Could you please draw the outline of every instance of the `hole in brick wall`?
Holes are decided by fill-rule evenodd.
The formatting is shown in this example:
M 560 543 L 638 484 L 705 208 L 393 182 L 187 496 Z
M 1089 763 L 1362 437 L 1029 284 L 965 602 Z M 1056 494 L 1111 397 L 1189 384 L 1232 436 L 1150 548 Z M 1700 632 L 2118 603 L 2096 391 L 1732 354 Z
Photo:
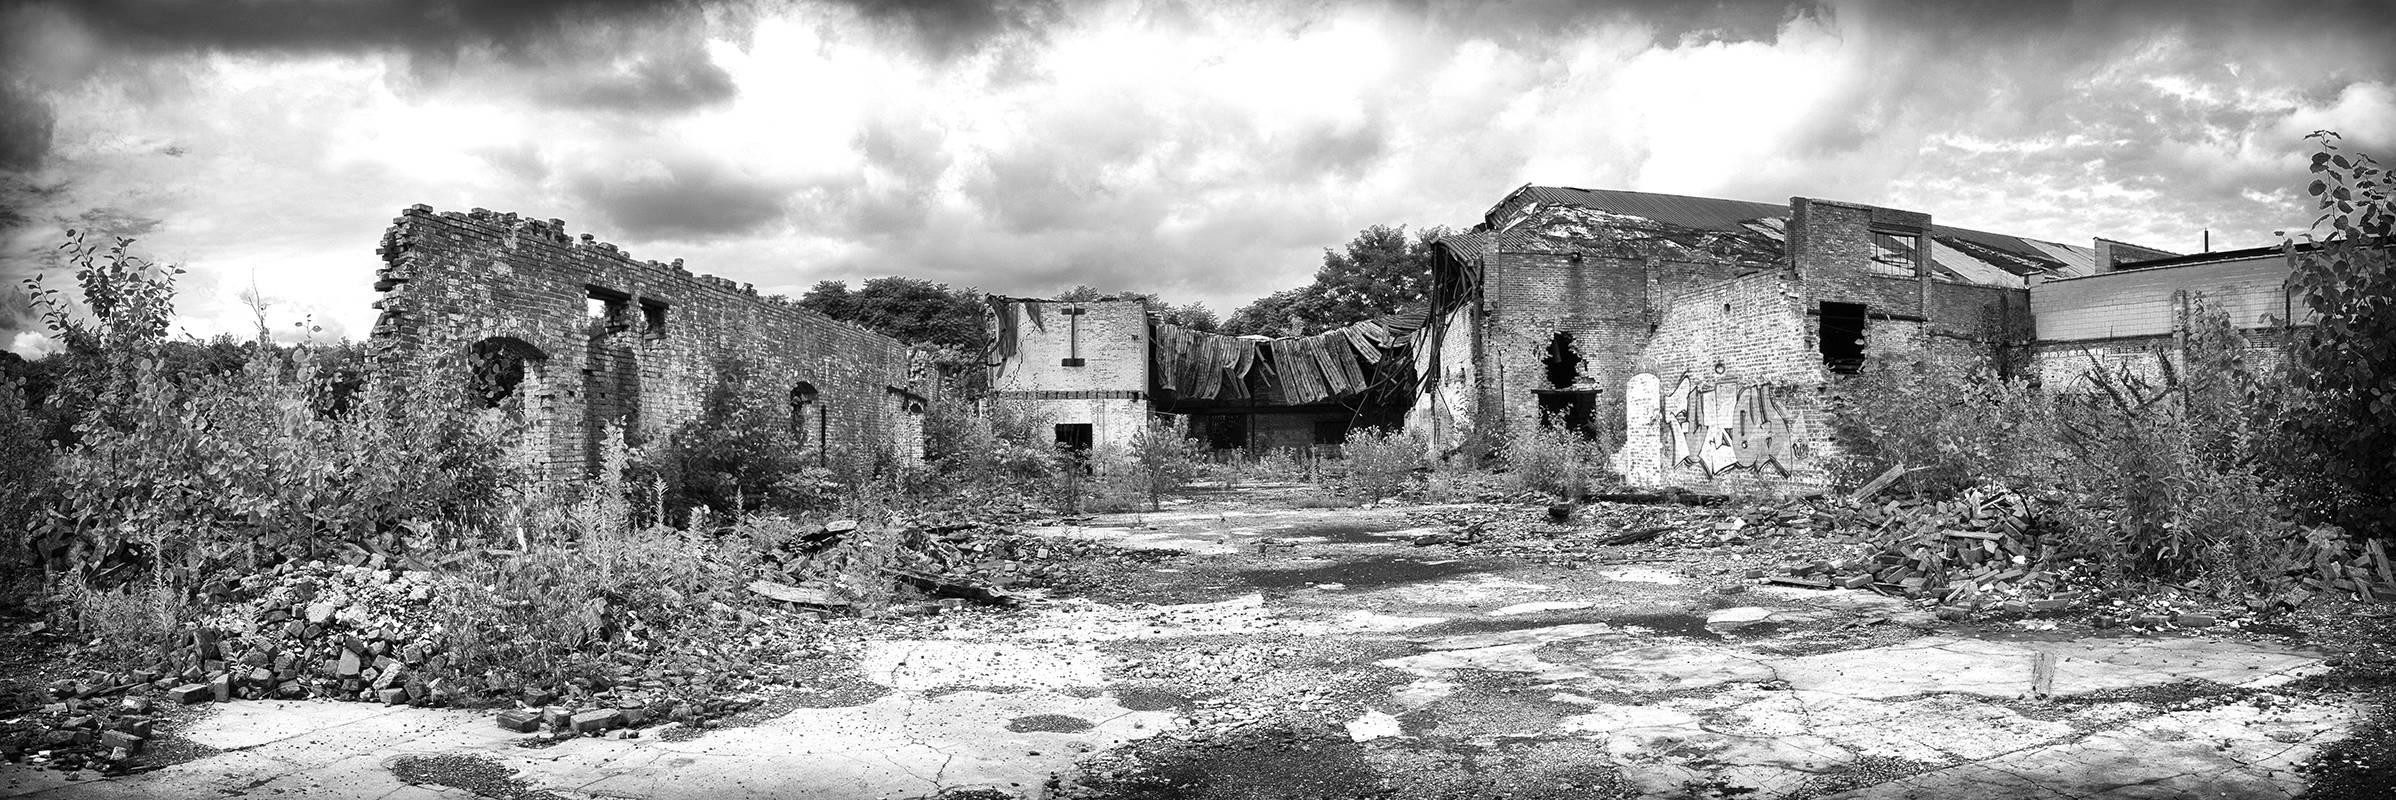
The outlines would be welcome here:
M 546 358 L 544 353 L 530 344 L 514 338 L 495 337 L 482 340 L 470 346 L 469 354 L 472 367 L 471 380 L 474 394 L 486 408 L 496 408 L 515 395 L 528 374 L 536 374 Z
M 817 388 L 812 383 L 803 381 L 796 384 L 789 393 L 790 428 L 797 444 L 803 447 L 820 441 L 825 423 L 818 403 L 819 395 Z
M 1825 365 L 1837 374 L 1853 374 L 1859 371 L 1864 359 L 1864 338 L 1867 324 L 1865 304 L 1823 302 L 1819 316 L 1819 349 Z
M 1543 391 L 1537 393 L 1540 411 L 1541 428 L 1563 428 L 1585 439 L 1595 440 L 1596 436 L 1595 416 L 1597 391 Z
M 595 286 L 586 286 L 586 312 L 593 336 L 619 332 L 628 329 L 631 323 L 626 319 L 631 299 L 629 295 Z
M 1580 369 L 1586 360 L 1577 352 L 1573 336 L 1566 332 L 1557 332 L 1545 349 L 1545 354 L 1542 360 L 1550 387 L 1563 388 L 1571 386 L 1581 379 Z
M 640 302 L 644 323 L 643 336 L 649 338 L 664 338 L 668 316 L 668 306 L 663 302 L 644 300 Z

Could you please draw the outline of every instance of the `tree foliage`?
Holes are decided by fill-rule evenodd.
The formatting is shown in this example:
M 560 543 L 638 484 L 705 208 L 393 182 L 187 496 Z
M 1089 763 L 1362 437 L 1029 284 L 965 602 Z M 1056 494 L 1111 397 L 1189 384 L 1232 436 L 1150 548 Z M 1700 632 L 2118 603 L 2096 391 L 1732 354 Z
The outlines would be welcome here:
M 2318 478 L 2309 508 L 2358 531 L 2381 536 L 2396 535 L 2396 453 L 2396 253 L 2391 250 L 2391 229 L 2396 226 L 2396 199 L 2389 194 L 2389 173 L 2369 155 L 2341 149 L 2337 133 L 2322 131 L 2309 136 L 2320 148 L 2311 160 L 2312 181 L 2308 189 L 2321 211 L 2305 246 L 2291 238 L 2282 244 L 2294 258 L 2289 288 L 2313 315 L 2311 329 L 2296 342 L 2287 365 L 2290 382 L 2303 391 L 2285 422 L 2294 439 L 2306 445 L 2293 451 L 2285 474 L 2295 479 Z
M 1302 335 L 1385 315 L 1426 297 L 1431 283 L 1431 244 L 1450 231 L 1437 225 L 1409 234 L 1403 226 L 1374 225 L 1361 231 L 1340 250 L 1325 249 L 1323 261 L 1310 285 L 1269 295 L 1240 308 L 1222 325 L 1222 332 L 1235 334 Z
M 1083 283 L 1058 294 L 1054 299 L 1059 301 L 1082 302 L 1105 300 L 1136 300 L 1145 302 L 1150 312 L 1162 321 L 1188 328 L 1213 331 L 1221 327 L 1221 321 L 1217 314 L 1200 301 L 1177 306 L 1164 300 L 1158 294 L 1127 291 L 1108 293 Z
M 820 281 L 797 301 L 799 305 L 835 318 L 850 321 L 912 345 L 933 349 L 978 354 L 986 347 L 981 292 L 972 288 L 956 289 L 929 280 L 896 276 L 869 279 L 853 290 L 843 281 Z

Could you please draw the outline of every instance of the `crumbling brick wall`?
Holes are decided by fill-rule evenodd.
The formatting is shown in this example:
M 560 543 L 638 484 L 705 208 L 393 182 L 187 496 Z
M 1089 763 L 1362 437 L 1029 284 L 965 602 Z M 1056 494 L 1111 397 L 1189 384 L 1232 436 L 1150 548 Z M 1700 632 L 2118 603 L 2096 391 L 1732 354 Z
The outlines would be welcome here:
M 1824 460 L 1833 450 L 1823 399 L 1826 373 L 1809 337 L 1814 334 L 1798 284 L 1786 273 L 1773 270 L 1686 288 L 1667 301 L 1655 330 L 1622 385 L 1624 441 L 1615 462 L 1629 483 L 1748 493 L 1781 493 L 1819 488 L 1829 483 Z
M 794 436 L 824 460 L 885 450 L 903 460 L 920 459 L 922 396 L 915 390 L 907 347 L 893 339 L 797 306 L 781 297 L 760 297 L 750 285 L 685 270 L 680 262 L 641 261 L 589 234 L 570 236 L 560 220 L 539 220 L 475 209 L 471 213 L 439 212 L 420 204 L 402 212 L 382 239 L 377 289 L 383 293 L 372 341 L 385 353 L 459 353 L 502 346 L 527 357 L 512 393 L 522 402 L 535 455 L 552 476 L 574 479 L 592 471 L 606 427 L 619 423 L 634 442 L 659 437 L 697 418 L 703 400 L 731 368 L 746 369 L 766 405 L 789 415 Z
M 1500 235 L 1487 258 L 1479 324 L 1478 381 L 1483 391 L 1481 407 L 1494 411 L 1503 425 L 1519 428 L 1541 424 L 1541 405 L 1536 390 L 1551 388 L 1544 360 L 1558 333 L 1569 334 L 1573 351 L 1584 360 L 1578 371 L 1599 388 L 1594 413 L 1600 440 L 1610 445 L 1621 442 L 1622 390 L 1645 351 L 1663 302 L 1683 291 L 1773 266 L 1768 262 L 1686 246 L 1650 230 L 1598 228 L 1565 239 Z

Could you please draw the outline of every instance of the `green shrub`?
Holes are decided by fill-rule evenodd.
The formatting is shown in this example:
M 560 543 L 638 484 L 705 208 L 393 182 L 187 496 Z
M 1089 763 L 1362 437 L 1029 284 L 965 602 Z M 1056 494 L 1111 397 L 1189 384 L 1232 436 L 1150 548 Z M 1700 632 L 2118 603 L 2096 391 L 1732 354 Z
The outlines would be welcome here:
M 1128 480 L 1131 489 L 1144 497 L 1150 510 L 1160 510 L 1163 497 L 1178 491 L 1202 474 L 1207 450 L 1203 442 L 1185 437 L 1175 422 L 1151 418 L 1134 436 L 1124 454 L 1127 468 L 1118 470 L 1116 476 Z
M 1859 373 L 1839 380 L 1831 397 L 1831 418 L 1840 453 L 1831 463 L 1835 480 L 1850 488 L 1864 484 L 1894 465 L 1909 468 L 1896 490 L 1947 496 L 1987 480 L 2039 476 L 2056 467 L 2054 415 L 2045 398 L 2025 380 L 2000 376 L 1989 359 L 1916 350 L 1871 351 Z
M 1592 483 L 1607 472 L 1604 466 L 1607 455 L 1599 444 L 1567 429 L 1559 422 L 1513 433 L 1504 443 L 1501 450 L 1503 461 L 1518 490 L 1543 492 L 1570 501 L 1576 501 L 1588 495 Z
M 1403 433 L 1373 429 L 1359 429 L 1350 433 L 1343 448 L 1344 472 L 1340 481 L 1341 493 L 1360 502 L 1368 503 L 1400 495 L 1411 485 L 1414 472 L 1423 466 L 1425 445 L 1419 437 Z
M 636 523 L 624 481 L 628 457 L 619 437 L 611 428 L 597 477 L 584 483 L 534 489 L 511 511 L 522 545 L 493 559 L 467 561 L 450 574 L 451 588 L 436 595 L 448 650 L 462 675 L 477 676 L 488 685 L 553 685 L 577 678 L 604 679 L 612 668 L 607 656 L 620 645 L 671 634 L 704 620 L 710 604 L 740 590 L 753 560 L 752 549 L 720 546 L 704 533 Z
M 745 361 L 730 358 L 717 364 L 716 379 L 703 397 L 698 415 L 641 449 L 632 482 L 640 486 L 662 485 L 664 494 L 657 504 L 665 510 L 667 523 L 684 520 L 696 507 L 737 515 L 768 508 L 796 510 L 820 506 L 829 498 L 807 491 L 814 484 L 804 479 L 793 481 L 803 470 L 822 467 L 830 461 L 813 448 L 802 448 L 791 429 L 787 397 L 781 397 L 756 376 L 754 368 Z

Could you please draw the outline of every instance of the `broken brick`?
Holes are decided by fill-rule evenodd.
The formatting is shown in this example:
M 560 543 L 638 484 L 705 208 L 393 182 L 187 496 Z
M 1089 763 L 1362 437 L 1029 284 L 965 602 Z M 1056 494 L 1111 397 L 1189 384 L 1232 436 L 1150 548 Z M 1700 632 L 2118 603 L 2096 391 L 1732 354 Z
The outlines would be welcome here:
M 212 688 L 206 683 L 194 683 L 178 686 L 169 690 L 167 694 L 169 698 L 186 705 L 204 702 L 213 698 Z
M 517 733 L 530 733 L 536 730 L 542 722 L 542 713 L 533 709 L 509 709 L 499 713 L 496 720 L 498 727 Z
M 593 733 L 606 731 L 622 724 L 624 715 L 618 709 L 597 709 L 572 715 L 570 725 L 572 730 L 578 733 Z

